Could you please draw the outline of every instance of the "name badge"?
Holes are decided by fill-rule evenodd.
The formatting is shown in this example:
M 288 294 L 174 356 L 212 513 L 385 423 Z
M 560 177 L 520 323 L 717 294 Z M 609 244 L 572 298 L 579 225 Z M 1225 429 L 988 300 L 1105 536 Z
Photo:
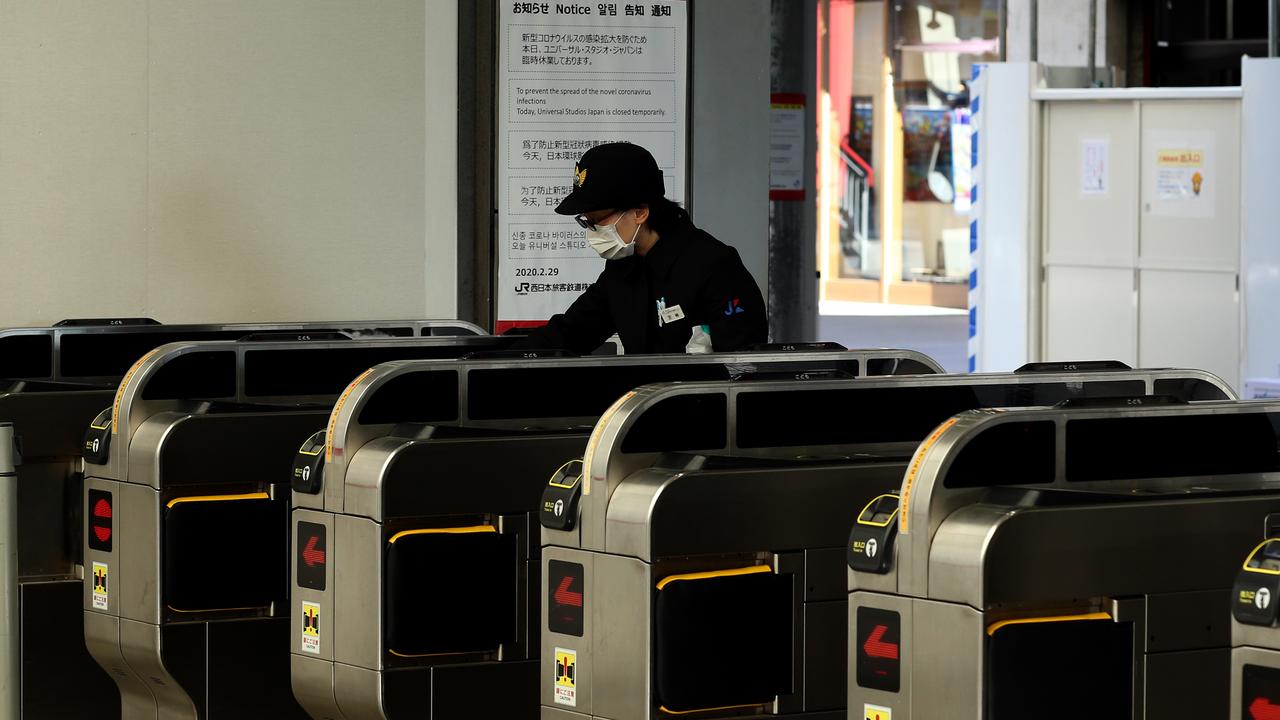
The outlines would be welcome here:
M 663 323 L 668 324 L 683 319 L 685 316 L 680 305 L 674 305 L 674 306 L 660 310 L 659 316 Z

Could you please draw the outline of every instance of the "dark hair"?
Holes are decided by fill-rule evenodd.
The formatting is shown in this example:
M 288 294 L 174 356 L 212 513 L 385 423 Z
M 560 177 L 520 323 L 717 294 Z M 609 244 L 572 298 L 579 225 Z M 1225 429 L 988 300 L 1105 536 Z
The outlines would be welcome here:
M 673 231 L 681 225 L 690 222 L 688 213 L 676 203 L 666 198 L 659 198 L 648 203 L 649 209 L 649 218 L 647 222 L 650 228 L 660 236 Z

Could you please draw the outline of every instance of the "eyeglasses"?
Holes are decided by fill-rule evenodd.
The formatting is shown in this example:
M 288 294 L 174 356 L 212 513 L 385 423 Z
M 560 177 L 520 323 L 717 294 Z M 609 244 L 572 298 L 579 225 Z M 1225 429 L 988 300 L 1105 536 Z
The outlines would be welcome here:
M 574 217 L 575 222 L 582 228 L 590 230 L 594 230 L 598 227 L 604 224 L 605 221 L 616 216 L 620 215 L 622 211 L 617 211 L 601 219 L 601 221 L 592 221 L 585 215 L 578 215 Z

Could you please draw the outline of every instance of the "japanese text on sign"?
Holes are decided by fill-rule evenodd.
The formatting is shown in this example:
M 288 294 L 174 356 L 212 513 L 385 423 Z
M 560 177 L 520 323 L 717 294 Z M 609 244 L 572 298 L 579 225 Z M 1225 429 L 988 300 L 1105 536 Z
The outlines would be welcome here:
M 647 148 L 663 171 L 667 198 L 680 202 L 684 196 L 686 100 L 686 3 L 682 0 L 653 3 L 610 3 L 502 2 L 499 41 L 498 134 L 497 333 L 516 325 L 536 324 L 566 309 L 597 277 L 605 264 L 588 246 L 584 232 L 572 219 L 554 214 L 555 207 L 572 191 L 575 166 L 585 152 L 603 143 L 632 142 Z

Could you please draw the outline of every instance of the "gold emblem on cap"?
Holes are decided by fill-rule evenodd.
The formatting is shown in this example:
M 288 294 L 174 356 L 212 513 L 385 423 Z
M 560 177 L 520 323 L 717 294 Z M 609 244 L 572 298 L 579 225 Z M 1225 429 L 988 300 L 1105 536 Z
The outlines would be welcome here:
M 587 169 L 578 167 L 579 166 L 575 165 L 575 170 L 574 183 L 575 187 L 582 187 L 585 183 L 587 173 Z

